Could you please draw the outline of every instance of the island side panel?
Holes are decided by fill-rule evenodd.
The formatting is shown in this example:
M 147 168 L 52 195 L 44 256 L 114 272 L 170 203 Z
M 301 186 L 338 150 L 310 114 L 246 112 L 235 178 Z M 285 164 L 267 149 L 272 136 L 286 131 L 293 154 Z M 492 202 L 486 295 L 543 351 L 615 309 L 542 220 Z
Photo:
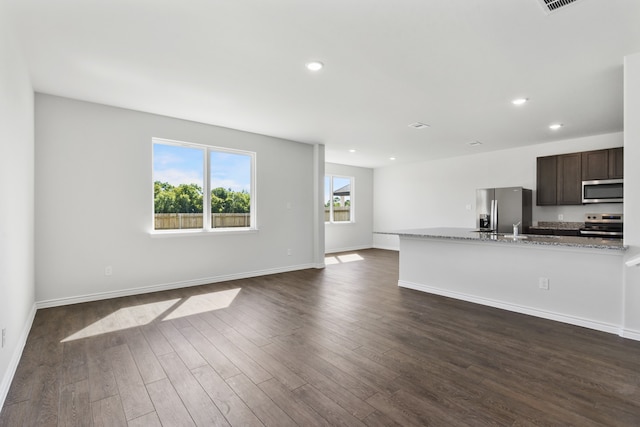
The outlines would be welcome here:
M 613 333 L 620 333 L 622 326 L 623 288 L 622 283 L 622 253 L 617 251 L 530 245 L 520 245 L 400 236 L 400 257 L 399 286 L 450 297 Z M 549 290 L 539 289 L 540 277 L 549 279 Z

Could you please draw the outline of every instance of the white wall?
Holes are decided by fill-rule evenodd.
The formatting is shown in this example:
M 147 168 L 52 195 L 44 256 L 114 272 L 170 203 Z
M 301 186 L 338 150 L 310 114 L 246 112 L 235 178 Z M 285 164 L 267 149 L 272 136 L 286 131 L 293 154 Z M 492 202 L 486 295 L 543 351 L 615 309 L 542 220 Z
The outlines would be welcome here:
M 385 195 L 374 199 L 374 231 L 385 231 L 414 228 L 433 227 L 475 227 L 475 189 L 482 188 L 520 186 L 534 190 L 533 221 L 557 221 L 560 213 L 565 221 L 582 221 L 585 212 L 622 212 L 622 204 L 608 204 L 585 206 L 535 206 L 536 189 L 536 157 L 550 155 L 623 146 L 623 133 L 612 133 L 537 145 L 448 159 L 378 168 L 374 170 L 374 186 L 376 195 Z M 398 249 L 398 241 L 396 236 L 374 235 L 374 247 Z
M 624 136 L 625 158 L 625 204 L 624 208 L 625 220 L 625 244 L 629 246 L 627 258 L 634 257 L 640 255 L 640 169 L 637 164 L 640 157 L 640 115 L 640 53 L 625 57 L 625 97 L 624 116 L 625 132 Z M 625 284 L 626 293 L 625 306 L 625 323 L 628 335 L 640 340 L 640 267 L 625 268 L 626 277 Z
M 314 146 L 223 128 L 160 116 L 46 95 L 36 94 L 36 101 L 36 241 L 36 299 L 42 306 L 59 304 L 97 297 L 101 293 L 106 297 L 155 289 L 181 286 L 311 267 L 314 266 Z M 257 152 L 257 216 L 258 232 L 229 234 L 203 233 L 192 236 L 152 237 L 152 137 L 164 138 L 253 151 Z M 113 268 L 113 276 L 105 276 L 104 272 L 107 265 Z
M 372 248 L 373 210 L 373 169 L 330 163 L 325 163 L 325 173 L 329 174 L 354 177 L 354 187 L 352 197 L 352 201 L 354 208 L 355 222 L 351 223 L 335 224 L 325 223 L 325 252 L 329 253 L 359 249 Z
M 0 205 L 0 328 L 6 328 L 6 344 L 0 351 L 0 408 L 4 401 L 35 313 L 34 298 L 34 180 L 33 93 L 25 63 L 4 19 L 6 15 L 4 3 L 0 1 L 0 190 L 2 201 Z

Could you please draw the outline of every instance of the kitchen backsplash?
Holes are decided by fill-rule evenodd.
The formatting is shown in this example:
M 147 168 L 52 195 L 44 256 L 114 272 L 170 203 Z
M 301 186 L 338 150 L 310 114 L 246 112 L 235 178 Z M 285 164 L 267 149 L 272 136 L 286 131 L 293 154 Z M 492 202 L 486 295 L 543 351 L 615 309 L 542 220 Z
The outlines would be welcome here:
M 570 206 L 535 206 L 534 202 L 533 211 L 533 220 L 539 222 L 543 221 L 548 222 L 584 222 L 585 214 L 590 213 L 623 213 L 623 204 L 593 204 Z

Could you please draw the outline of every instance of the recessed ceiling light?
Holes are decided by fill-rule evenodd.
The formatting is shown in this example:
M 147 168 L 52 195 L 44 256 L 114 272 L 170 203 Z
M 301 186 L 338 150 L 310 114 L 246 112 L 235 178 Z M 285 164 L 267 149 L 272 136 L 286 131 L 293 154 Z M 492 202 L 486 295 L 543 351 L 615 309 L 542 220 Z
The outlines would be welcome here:
M 389 160 L 393 160 L 392 161 L 397 159 L 395 158 L 397 157 L 390 157 Z
M 408 125 L 408 126 L 416 129 L 420 129 L 429 128 L 430 126 L 430 125 L 420 122 L 416 122 L 414 123 Z
M 512 104 L 517 105 L 522 105 L 526 103 L 530 99 L 526 98 L 517 98 L 513 100 L 512 99 Z
M 357 151 L 354 149 L 350 149 L 349 151 L 350 153 L 354 153 Z
M 557 130 L 564 126 L 563 125 L 562 123 L 557 123 L 549 126 L 550 129 L 553 130 Z
M 311 61 L 313 62 L 309 62 L 306 64 L 306 68 L 311 71 L 318 71 L 322 69 L 324 65 L 322 62 L 316 61 Z
M 478 146 L 483 144 L 479 141 L 472 141 L 467 144 L 473 147 L 474 146 Z

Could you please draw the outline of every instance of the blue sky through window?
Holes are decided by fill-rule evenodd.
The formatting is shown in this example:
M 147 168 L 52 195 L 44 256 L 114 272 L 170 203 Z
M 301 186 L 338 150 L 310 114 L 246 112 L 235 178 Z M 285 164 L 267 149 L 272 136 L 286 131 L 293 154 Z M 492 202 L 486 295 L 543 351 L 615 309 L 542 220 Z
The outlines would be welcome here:
M 210 180 L 212 189 L 220 187 L 237 191 L 245 191 L 250 193 L 251 173 L 251 157 L 248 155 L 215 151 L 210 152 Z
M 154 143 L 153 170 L 154 181 L 166 182 L 175 186 L 193 183 L 203 187 L 203 163 L 204 149 L 157 143 Z M 244 190 L 250 193 L 251 175 L 251 157 L 247 155 L 216 151 L 211 151 L 211 189 L 221 187 L 238 191 Z
M 181 184 L 196 184 L 203 188 L 203 162 L 204 150 L 196 148 L 154 143 L 153 170 L 154 181 L 167 182 L 172 185 L 177 186 Z

